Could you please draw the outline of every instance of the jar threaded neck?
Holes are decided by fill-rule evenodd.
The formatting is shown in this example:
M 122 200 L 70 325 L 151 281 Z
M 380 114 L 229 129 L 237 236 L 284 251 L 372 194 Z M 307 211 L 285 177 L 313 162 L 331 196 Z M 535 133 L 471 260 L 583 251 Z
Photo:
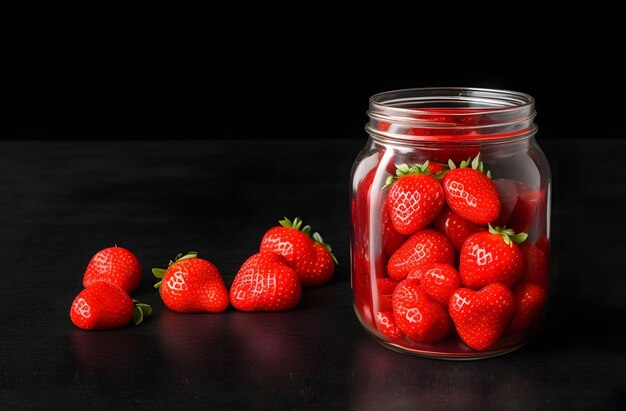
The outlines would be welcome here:
M 478 141 L 508 139 L 532 135 L 537 131 L 533 120 L 536 114 L 534 99 L 529 95 L 523 93 L 505 90 L 470 88 L 418 88 L 389 91 L 373 95 L 370 99 L 367 113 L 370 119 L 366 126 L 366 130 L 373 138 L 381 140 L 426 141 Z

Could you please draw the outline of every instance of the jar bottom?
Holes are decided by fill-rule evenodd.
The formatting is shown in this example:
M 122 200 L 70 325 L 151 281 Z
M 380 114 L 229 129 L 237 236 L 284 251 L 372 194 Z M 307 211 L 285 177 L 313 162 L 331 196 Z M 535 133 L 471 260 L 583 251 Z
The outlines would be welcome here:
M 431 349 L 422 349 L 383 340 L 377 331 L 371 329 L 371 325 L 362 319 L 361 314 L 355 305 L 354 310 L 359 321 L 371 337 L 379 344 L 393 351 L 404 354 L 433 359 L 455 361 L 468 361 L 492 358 L 508 354 L 520 348 L 526 344 L 527 340 L 519 340 L 515 343 L 502 346 L 496 349 L 485 351 L 478 351 L 472 350 L 464 344 L 458 338 L 454 338 L 456 344 L 464 346 L 467 351 L 461 350 L 454 352 L 450 350 L 444 350 L 438 351 Z

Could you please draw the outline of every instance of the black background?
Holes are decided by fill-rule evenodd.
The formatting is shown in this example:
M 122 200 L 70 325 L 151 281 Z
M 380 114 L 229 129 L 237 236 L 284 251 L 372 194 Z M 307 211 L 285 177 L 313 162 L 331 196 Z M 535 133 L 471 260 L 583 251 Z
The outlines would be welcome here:
M 0 41 L 5 71 L 2 82 L 2 118 L 0 133 L 5 138 L 109 139 L 302 138 L 362 138 L 369 95 L 390 89 L 432 86 L 457 86 L 501 88 L 525 92 L 536 97 L 542 138 L 622 137 L 618 120 L 624 105 L 623 64 L 619 13 L 604 6 L 560 4 L 462 2 L 439 1 L 251 2 L 235 1 L 192 5 L 170 2 L 119 5 L 106 2 L 52 3 L 43 6 L 27 5 L 0 12 Z
M 598 5 L 510 3 L 397 2 L 238 2 L 203 6 L 156 2 L 147 5 L 100 3 L 0 5 L 0 137 L 2 141 L 0 168 L 0 254 L 6 276 L 0 291 L 0 403 L 4 408 L 113 409 L 201 408 L 320 409 L 413 409 L 417 403 L 428 408 L 513 409 L 621 409 L 626 398 L 624 232 L 623 204 L 626 199 L 621 118 L 624 107 L 621 13 Z M 473 363 L 453 363 L 402 356 L 378 346 L 362 329 L 352 311 L 349 275 L 349 170 L 365 138 L 367 100 L 371 94 L 391 89 L 427 86 L 467 86 L 511 89 L 528 93 L 537 98 L 539 142 L 548 157 L 554 178 L 550 302 L 543 331 L 531 344 L 507 356 Z M 153 289 L 149 267 L 161 265 L 175 253 L 195 248 L 218 265 L 229 285 L 242 262 L 255 250 L 264 231 L 281 217 L 298 215 L 316 227 L 333 246 L 342 263 L 328 286 L 308 291 L 297 309 L 274 316 L 230 311 L 218 316 L 183 316 L 166 309 Z M 96 250 L 117 243 L 137 252 L 146 269 L 137 297 L 155 307 L 155 314 L 141 326 L 93 334 L 76 329 L 66 317 L 86 263 Z

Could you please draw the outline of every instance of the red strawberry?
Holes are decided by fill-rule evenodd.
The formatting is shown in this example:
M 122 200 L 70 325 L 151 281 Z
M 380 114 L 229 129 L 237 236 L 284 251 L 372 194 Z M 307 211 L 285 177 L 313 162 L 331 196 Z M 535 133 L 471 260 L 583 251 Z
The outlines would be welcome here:
M 439 142 L 436 149 L 429 152 L 428 157 L 431 162 L 448 163 L 450 159 L 454 162 L 460 162 L 469 157 L 473 158 L 473 157 L 477 156 L 480 150 L 477 145 L 469 146 L 448 145 L 442 142 Z M 476 132 L 471 131 L 466 135 L 471 135 Z
M 498 191 L 501 203 L 500 213 L 497 219 L 491 224 L 495 226 L 502 226 L 507 225 L 507 222 L 518 200 L 519 193 L 518 188 L 519 183 L 509 179 L 495 179 L 492 180 Z
M 546 256 L 537 246 L 527 242 L 523 242 L 519 247 L 524 257 L 524 273 L 522 277 L 524 281 L 535 284 L 546 290 L 548 289 L 549 276 L 548 273 L 548 260 Z
M 217 268 L 208 261 L 197 257 L 197 252 L 190 252 L 184 255 L 180 254 L 171 262 L 167 270 L 156 268 L 152 270 L 154 275 L 161 280 L 154 287 L 160 289 L 160 295 L 165 305 L 171 310 L 182 313 L 203 312 L 219 313 L 227 309 L 229 302 L 229 295 L 221 275 Z
M 404 335 L 404 334 L 397 324 L 394 316 L 392 312 L 384 311 L 379 311 L 376 316 L 376 320 L 378 327 L 379 331 L 384 335 L 388 337 L 392 341 L 401 339 Z
M 399 234 L 412 234 L 428 225 L 442 209 L 444 202 L 443 190 L 439 181 L 428 173 L 429 165 L 427 161 L 422 165 L 417 165 L 410 167 L 406 164 L 399 165 L 395 176 L 390 176 L 387 180 L 387 185 L 391 185 L 387 198 L 389 212 L 393 226 Z
M 143 318 L 151 314 L 152 310 L 150 306 L 146 304 L 135 304 L 126 291 L 111 283 L 104 281 L 97 281 L 81 291 L 76 297 L 73 302 L 70 311 L 70 317 L 72 321 L 77 327 L 87 330 L 119 328 L 129 323 L 132 318 L 136 325 L 142 322 Z
M 417 342 L 433 342 L 438 341 L 446 337 L 450 329 L 450 319 L 445 309 L 441 307 L 438 303 L 430 299 L 426 292 L 420 286 L 418 280 L 404 280 L 398 284 L 393 294 L 392 300 L 394 317 L 399 328 L 411 339 Z
M 530 187 L 519 185 L 518 188 L 520 192 L 518 199 L 510 215 L 506 225 L 516 231 L 526 231 L 530 229 L 530 227 L 534 226 L 536 221 L 541 220 L 540 214 L 545 208 L 545 203 L 544 192 L 538 191 L 531 191 Z
M 260 247 L 260 252 L 275 252 L 283 256 L 287 262 L 296 272 L 303 287 L 319 286 L 328 282 L 332 276 L 337 262 L 329 245 L 324 243 L 319 233 L 314 233 L 312 238 L 310 237 L 311 227 L 307 225 L 302 228 L 302 220 L 297 216 L 293 222 L 286 218 L 278 222 L 282 225 L 269 229 L 263 236 Z
M 546 257 L 549 257 L 549 241 L 546 235 L 543 235 L 539 237 L 535 243 L 535 246 L 540 249 L 539 250 L 543 252 Z
M 431 174 L 436 174 L 441 172 L 447 169 L 447 165 L 430 161 L 428 163 L 428 173 Z
M 508 286 L 512 285 L 522 277 L 524 270 L 524 261 L 522 253 L 516 243 L 521 243 L 527 238 L 526 232 L 517 234 L 512 230 L 489 226 L 488 231 L 480 231 L 467 238 L 460 252 L 460 267 L 459 271 L 463 286 L 476 290 L 492 283 L 502 283 Z
M 500 213 L 501 203 L 498 191 L 494 184 L 490 179 L 490 173 L 483 174 L 483 165 L 478 156 L 472 161 L 468 160 L 461 163 L 460 168 L 457 168 L 451 160 L 449 163 L 450 171 L 445 173 L 442 180 L 446 201 L 450 208 L 463 218 L 477 224 L 486 224 L 495 221 L 498 217 Z M 467 168 L 470 164 L 473 168 Z
M 376 280 L 378 293 L 379 297 L 379 311 L 392 311 L 392 306 L 391 301 L 393 292 L 398 283 L 399 282 L 389 278 L 377 278 Z
M 418 279 L 420 283 L 420 287 L 425 290 L 429 297 L 436 301 L 444 307 L 448 306 L 449 300 L 453 292 L 460 287 L 460 278 L 458 272 L 452 265 L 444 263 L 426 263 L 418 267 L 407 276 L 407 279 Z
M 133 292 L 139 285 L 141 278 L 141 266 L 139 261 L 135 255 L 130 251 L 124 248 L 115 246 L 98 251 L 91 259 L 85 271 L 83 278 L 83 286 L 88 287 L 98 281 L 107 281 L 121 288 L 129 293 Z
M 243 311 L 279 311 L 288 310 L 296 306 L 300 300 L 302 290 L 300 282 L 295 270 L 288 265 L 286 260 L 281 255 L 274 252 L 263 251 L 253 255 L 244 262 L 234 279 L 230 292 L 231 304 L 237 309 Z
M 485 350 L 491 347 L 498 340 L 509 324 L 515 310 L 515 298 L 509 288 L 499 283 L 493 283 L 476 292 L 466 288 L 461 288 L 455 291 L 451 297 L 449 308 L 450 315 L 460 337 L 468 346 L 476 350 Z
M 507 331 L 512 333 L 525 331 L 537 324 L 543 311 L 546 298 L 546 293 L 543 288 L 537 285 L 529 283 L 521 283 L 513 288 L 514 293 L 516 309 Z
M 386 294 L 392 294 L 395 289 L 395 288 L 399 282 L 390 278 L 377 278 L 376 280 L 378 292 L 383 295 Z
M 382 206 L 382 235 L 383 249 L 387 256 L 391 256 L 406 240 L 408 236 L 398 233 L 395 229 L 392 223 L 390 215 L 388 209 L 388 199 L 386 198 Z
M 313 240 L 314 257 L 311 261 L 308 267 L 300 271 L 296 271 L 303 287 L 311 287 L 323 285 L 330 280 L 334 273 L 335 265 L 337 261 L 335 257 L 332 253 L 332 248 L 324 242 L 320 234 L 316 232 L 312 234 Z
M 388 274 L 391 278 L 399 281 L 405 279 L 409 273 L 422 264 L 426 263 L 441 262 L 441 263 L 454 264 L 454 253 L 452 245 L 448 239 L 442 234 L 432 229 L 424 229 L 412 235 L 391 257 L 388 263 Z
M 376 128 L 381 131 L 388 131 L 391 125 L 391 123 L 383 121 L 379 121 L 377 126 Z
M 477 225 L 469 221 L 464 219 L 454 212 L 448 206 L 444 206 L 444 208 L 435 220 L 435 225 L 436 229 L 446 236 L 450 240 L 456 251 L 460 251 L 465 240 L 472 234 L 482 229 Z

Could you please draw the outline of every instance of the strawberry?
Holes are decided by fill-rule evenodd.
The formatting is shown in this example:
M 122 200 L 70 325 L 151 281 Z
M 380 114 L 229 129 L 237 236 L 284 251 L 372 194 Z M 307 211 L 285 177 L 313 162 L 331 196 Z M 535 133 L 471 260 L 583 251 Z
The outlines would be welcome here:
M 433 342 L 438 341 L 446 337 L 450 329 L 450 319 L 445 309 L 431 299 L 428 295 L 420 286 L 419 280 L 411 280 L 407 279 L 400 282 L 394 291 L 392 300 L 394 317 L 399 328 L 412 340 L 418 342 Z
M 433 221 L 442 208 L 444 203 L 443 190 L 439 181 L 428 173 L 429 161 L 410 167 L 406 164 L 402 164 L 397 167 L 396 176 L 389 176 L 386 185 L 390 187 L 387 199 L 389 212 L 392 224 L 396 231 L 401 234 L 412 234 L 426 226 Z
M 332 248 L 324 242 L 320 234 L 316 232 L 312 234 L 313 240 L 314 257 L 308 267 L 300 271 L 301 272 L 296 271 L 303 287 L 313 287 L 322 285 L 328 282 L 334 274 L 335 265 L 337 261 L 335 257 L 332 253 Z
M 310 237 L 311 227 L 307 225 L 302 227 L 303 221 L 297 216 L 293 222 L 286 218 L 279 221 L 280 225 L 269 229 L 264 235 L 261 241 L 260 252 L 275 252 L 283 256 L 289 265 L 295 270 L 303 287 L 310 287 L 317 286 L 327 283 L 333 275 L 337 261 L 330 246 L 324 243 L 319 233 L 314 233 Z
M 396 231 L 392 223 L 388 208 L 388 199 L 386 198 L 382 206 L 382 237 L 383 249 L 386 255 L 390 256 L 405 242 L 408 237 Z
M 383 295 L 388 294 L 392 294 L 399 282 L 390 278 L 377 278 L 376 281 L 379 294 Z
M 460 168 L 456 168 L 454 162 L 449 161 L 450 170 L 444 174 L 442 179 L 446 202 L 452 210 L 465 219 L 478 224 L 486 224 L 495 221 L 500 214 L 501 202 L 497 188 L 491 180 L 489 171 L 483 174 L 484 166 L 477 155 L 473 160 L 469 159 L 461 163 Z
M 498 191 L 501 204 L 499 217 L 491 224 L 495 226 L 502 226 L 507 225 L 507 222 L 518 200 L 519 192 L 518 187 L 519 183 L 509 179 L 496 179 L 492 180 Z
M 482 229 L 477 225 L 461 217 L 453 211 L 446 205 L 434 221 L 436 229 L 447 237 L 454 247 L 456 251 L 460 251 L 465 240 L 472 234 Z
M 514 287 L 513 292 L 515 299 L 516 310 L 507 331 L 512 333 L 525 331 L 537 324 L 541 317 L 546 299 L 546 291 L 540 286 L 530 283 L 520 283 Z
M 414 234 L 393 254 L 389 260 L 387 268 L 388 274 L 392 279 L 399 281 L 405 279 L 409 273 L 422 264 L 438 262 L 450 264 L 454 264 L 454 254 L 453 247 L 449 240 L 442 234 L 432 229 L 425 229 L 419 231 Z
M 413 270 L 407 277 L 407 279 L 415 279 L 419 280 L 420 286 L 430 297 L 441 305 L 447 308 L 451 295 L 456 289 L 460 287 L 460 278 L 458 272 L 452 265 L 444 263 L 426 263 Z
M 531 191 L 532 189 L 526 186 L 519 185 L 518 188 L 520 192 L 515 206 L 510 215 L 506 225 L 516 231 L 526 231 L 536 225 L 536 221 L 541 221 L 542 218 L 540 214 L 545 208 L 545 196 L 543 191 Z
M 524 272 L 522 277 L 524 281 L 535 284 L 546 290 L 548 289 L 549 276 L 548 273 L 548 260 L 545 254 L 535 245 L 528 242 L 523 242 L 519 247 L 524 258 Z
M 431 161 L 428 161 L 428 173 L 431 174 L 438 175 L 438 173 L 441 173 L 447 169 L 447 165 Z
M 376 280 L 378 293 L 379 297 L 379 311 L 392 311 L 392 305 L 391 303 L 393 292 L 398 283 L 399 282 L 389 278 L 377 278 Z
M 388 131 L 391 125 L 391 123 L 383 121 L 379 121 L 376 128 L 381 131 Z
M 515 297 L 508 287 L 499 283 L 491 283 L 477 292 L 466 288 L 460 288 L 452 294 L 449 306 L 449 312 L 455 327 L 461 339 L 471 348 L 482 351 L 488 349 L 498 340 L 509 324 L 515 310 Z
M 394 316 L 392 312 L 384 311 L 379 311 L 376 315 L 376 321 L 380 332 L 391 340 L 398 340 L 405 336 L 402 330 L 398 326 Z
M 480 152 L 479 146 L 475 145 L 460 146 L 452 144 L 453 145 L 448 145 L 440 141 L 437 146 L 437 149 L 434 149 L 428 153 L 428 158 L 432 164 L 433 162 L 440 163 L 444 163 L 448 164 L 450 159 L 454 162 L 460 162 L 469 157 L 475 157 Z M 473 134 L 471 131 L 468 135 Z
M 175 260 L 170 262 L 167 269 L 154 268 L 152 271 L 156 278 L 161 279 L 154 287 L 159 288 L 161 297 L 165 305 L 170 309 L 176 312 L 182 313 L 205 312 L 218 313 L 227 309 L 229 303 L 228 292 L 221 275 L 217 268 L 208 261 L 197 257 L 197 252 L 189 252 L 184 255 L 180 254 L 176 256 Z
M 549 241 L 546 235 L 542 235 L 535 241 L 535 245 L 539 250 L 543 252 L 543 254 L 547 257 L 549 257 Z
M 98 281 L 107 281 L 123 289 L 128 293 L 133 292 L 139 285 L 141 278 L 141 266 L 139 261 L 135 255 L 130 251 L 124 248 L 115 246 L 98 251 L 91 259 L 85 271 L 83 278 L 83 286 L 88 287 Z
M 127 324 L 132 320 L 137 325 L 142 322 L 143 318 L 151 314 L 152 310 L 149 305 L 134 302 L 125 290 L 107 281 L 97 281 L 85 288 L 75 297 L 70 310 L 70 317 L 72 321 L 77 327 L 87 330 L 119 328 Z
M 467 238 L 460 252 L 459 272 L 463 286 L 476 290 L 489 284 L 497 282 L 509 286 L 518 281 L 524 273 L 524 259 L 521 251 L 516 243 L 522 243 L 527 237 L 526 233 L 515 234 L 513 230 L 498 227 L 494 228 L 490 226 L 488 231 L 480 231 Z
M 230 292 L 231 304 L 237 309 L 243 311 L 279 311 L 288 310 L 296 306 L 300 300 L 302 291 L 300 281 L 295 270 L 289 266 L 285 258 L 276 252 L 264 251 L 253 255 L 244 262 L 235 277 Z

